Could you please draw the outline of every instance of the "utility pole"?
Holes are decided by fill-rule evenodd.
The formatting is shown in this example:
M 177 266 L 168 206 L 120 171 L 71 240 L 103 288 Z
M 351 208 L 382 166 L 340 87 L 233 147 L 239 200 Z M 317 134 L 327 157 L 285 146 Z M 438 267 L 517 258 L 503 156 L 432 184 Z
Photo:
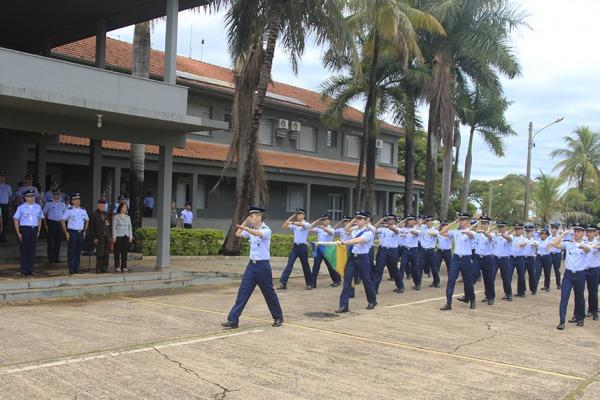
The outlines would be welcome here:
M 532 122 L 529 123 L 528 140 L 527 165 L 526 173 L 525 188 L 524 203 L 524 207 L 523 222 L 526 223 L 528 222 L 529 213 L 530 191 L 531 166 L 531 162 L 533 143 L 533 124 Z
M 489 186 L 489 202 L 488 213 L 488 217 L 492 218 L 492 211 L 493 193 L 493 186 L 491 183 Z

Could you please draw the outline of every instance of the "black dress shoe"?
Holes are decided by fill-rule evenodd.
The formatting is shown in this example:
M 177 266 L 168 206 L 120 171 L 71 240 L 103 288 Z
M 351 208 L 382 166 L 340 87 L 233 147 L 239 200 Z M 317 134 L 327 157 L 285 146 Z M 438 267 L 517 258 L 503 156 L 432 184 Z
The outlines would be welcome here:
M 238 321 L 229 321 L 229 320 L 220 324 L 222 325 L 220 326 L 227 328 L 234 329 L 238 328 Z
M 348 297 L 351 298 L 355 298 L 355 294 L 352 294 Z
M 579 321 L 575 318 L 577 317 L 572 317 L 569 321 L 568 319 L 568 323 L 576 323 Z
M 599 319 L 599 314 L 597 313 L 593 313 L 593 316 L 592 317 L 594 321 L 598 321 Z
M 476 309 L 476 304 L 475 300 L 471 300 L 470 303 L 470 309 Z
M 502 300 L 507 300 L 510 298 L 508 297 L 510 296 L 506 295 L 502 297 Z
M 483 301 L 484 303 L 488 301 L 487 297 L 485 297 L 482 299 L 482 303 Z
M 329 285 L 332 287 L 338 287 L 340 284 L 341 283 L 335 282 L 334 282 Z
M 461 296 L 457 298 L 457 300 L 465 303 L 469 303 L 469 299 L 468 301 L 465 296 Z
M 582 320 L 580 321 L 578 321 L 576 325 L 578 327 L 583 327 L 584 325 L 584 321 Z
M 438 283 L 433 286 L 436 288 L 440 288 L 440 284 Z
M 399 290 L 401 290 L 397 287 L 393 289 L 393 292 L 398 293 L 399 293 Z
M 398 294 L 401 294 L 405 292 L 405 288 L 399 288 L 398 290 Z
M 447 304 L 445 305 L 439 309 L 443 311 L 452 310 L 452 306 L 449 304 Z
M 494 299 L 491 299 L 487 301 L 487 304 L 490 305 L 494 305 Z
M 366 309 L 369 310 L 370 310 L 374 309 L 377 304 L 377 302 L 373 303 L 369 303 Z
M 20 275 L 21 277 L 25 277 L 28 275 L 24 273 L 21 273 Z
M 536 295 L 538 293 L 536 291 L 532 291 L 532 295 Z
M 349 312 L 349 309 L 347 308 L 340 308 L 336 310 L 335 309 L 335 313 L 345 313 Z
M 281 284 L 280 285 L 277 289 L 278 290 L 287 290 L 287 285 Z
M 561 289 L 561 285 L 559 284 L 557 284 L 557 289 Z
M 432 283 L 428 286 L 430 287 L 434 287 L 437 285 L 434 283 Z
M 314 288 L 310 285 L 307 285 L 305 288 L 305 290 L 311 290 Z
M 272 327 L 280 327 L 282 325 L 283 321 L 283 319 L 275 319 L 272 325 Z
M 590 317 L 592 317 L 592 313 L 591 312 L 587 312 L 585 316 L 589 318 Z
M 395 279 L 391 277 L 390 278 L 389 276 L 388 281 L 392 281 Z
M 415 291 L 419 291 L 421 290 L 421 286 L 420 285 L 416 285 L 411 288 L 415 290 Z
M 507 297 L 507 301 L 513 301 L 513 296 L 511 295 Z
M 563 322 L 561 322 L 557 327 L 558 330 L 564 330 L 565 328 L 565 323 Z

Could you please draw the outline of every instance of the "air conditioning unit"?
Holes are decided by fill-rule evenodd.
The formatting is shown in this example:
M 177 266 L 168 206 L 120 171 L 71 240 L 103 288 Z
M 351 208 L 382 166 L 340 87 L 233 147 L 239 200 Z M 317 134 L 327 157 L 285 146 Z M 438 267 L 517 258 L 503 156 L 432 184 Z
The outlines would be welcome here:
M 300 132 L 301 128 L 301 123 L 297 121 L 292 121 L 290 131 L 295 132 Z
M 289 139 L 293 141 L 298 141 L 299 137 L 299 133 L 298 131 L 294 131 L 290 130 L 289 135 Z
M 285 119 L 279 119 L 277 125 L 277 129 L 278 131 L 281 130 L 287 131 L 289 128 L 289 121 Z
M 383 148 L 383 144 L 384 144 L 383 140 L 379 139 L 377 139 L 376 142 L 376 149 L 378 150 L 382 150 Z

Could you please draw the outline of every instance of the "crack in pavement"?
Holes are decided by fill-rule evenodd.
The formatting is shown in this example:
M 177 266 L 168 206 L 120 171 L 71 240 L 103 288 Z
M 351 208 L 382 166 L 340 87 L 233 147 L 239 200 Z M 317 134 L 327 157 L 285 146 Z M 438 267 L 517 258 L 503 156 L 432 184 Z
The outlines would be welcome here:
M 491 339 L 495 337 L 500 333 L 496 332 L 494 334 L 475 340 L 474 341 L 462 344 L 459 345 L 450 352 L 451 354 L 455 354 L 458 350 L 464 347 L 476 344 L 486 340 Z
M 161 352 L 158 348 L 154 347 L 152 348 L 166 360 L 177 365 L 181 369 L 187 373 L 194 375 L 200 380 L 206 382 L 215 386 L 222 390 L 222 392 L 216 393 L 213 397 L 214 400 L 225 400 L 228 393 L 233 392 L 240 391 L 233 389 L 229 389 L 225 387 L 218 383 L 212 381 L 208 379 L 201 377 L 198 372 L 190 368 L 186 367 L 183 363 L 168 356 L 165 352 Z

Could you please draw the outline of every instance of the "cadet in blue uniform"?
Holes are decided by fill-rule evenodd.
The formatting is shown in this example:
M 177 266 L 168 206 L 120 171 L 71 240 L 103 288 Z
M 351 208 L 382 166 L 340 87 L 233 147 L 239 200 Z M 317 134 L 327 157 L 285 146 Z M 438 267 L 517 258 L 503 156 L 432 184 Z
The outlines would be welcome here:
M 250 245 L 250 261 L 244 273 L 237 296 L 235 304 L 229 313 L 227 321 L 221 324 L 223 327 L 232 328 L 237 328 L 239 323 L 239 318 L 251 295 L 257 285 L 258 285 L 264 297 L 271 314 L 274 320 L 273 327 L 279 327 L 283 322 L 283 315 L 279 300 L 273 286 L 272 279 L 272 272 L 270 264 L 270 243 L 272 234 L 270 229 L 263 221 L 263 214 L 266 210 L 259 207 L 249 207 L 249 215 L 241 226 L 239 225 L 235 236 L 249 239 Z
M 354 271 L 358 270 L 361 279 L 365 290 L 368 303 L 367 310 L 373 310 L 377 304 L 375 291 L 371 279 L 371 268 L 368 254 L 374 239 L 374 232 L 367 227 L 368 223 L 369 213 L 365 211 L 360 211 L 356 213 L 355 218 L 346 225 L 346 232 L 352 232 L 353 239 L 346 241 L 338 241 L 334 243 L 338 244 L 352 246 L 351 253 L 346 267 L 343 284 L 343 289 L 340 296 L 339 307 L 335 313 L 344 313 L 349 311 L 349 302 L 352 286 L 352 280 L 354 276 Z M 353 229 L 355 223 L 357 229 Z
M 588 295 L 588 311 L 585 317 L 592 317 L 595 321 L 599 320 L 598 307 L 598 289 L 600 278 L 600 242 L 596 239 L 598 227 L 595 225 L 588 225 L 586 228 L 586 242 L 592 249 L 588 254 L 587 261 L 586 280 Z
M 55 188 L 52 198 L 44 204 L 43 211 L 45 218 L 47 230 L 47 256 L 50 263 L 60 263 L 59 257 L 62 238 L 61 223 L 66 208 L 65 204 L 61 201 L 61 191 Z
M 451 239 L 446 236 L 439 235 L 439 229 L 436 235 L 437 243 L 437 253 L 436 268 L 439 274 L 441 268 L 441 264 L 444 260 L 448 274 L 452 256 L 452 246 Z M 449 223 L 447 220 L 442 220 L 440 223 L 440 230 L 448 227 Z
M 306 289 L 316 288 L 318 276 L 321 264 L 324 261 L 328 270 L 332 282 L 329 286 L 336 287 L 340 285 L 341 279 L 340 275 L 334 270 L 328 260 L 323 257 L 323 250 L 322 246 L 317 246 L 314 256 L 311 285 Z M 331 225 L 331 217 L 327 214 L 322 214 L 319 219 L 313 222 L 310 226 L 310 231 L 313 231 L 317 233 L 317 242 L 329 242 L 333 241 L 335 231 Z
M 493 236 L 489 229 L 490 227 L 490 218 L 486 216 L 481 216 L 479 221 L 481 228 L 475 235 L 475 253 L 473 257 L 473 267 L 474 273 L 473 275 L 474 283 L 481 272 L 483 277 L 485 296 L 482 301 L 487 303 L 489 305 L 493 305 L 495 298 L 495 270 L 492 258 L 493 242 Z
M 40 205 L 35 203 L 35 192 L 32 190 L 25 190 L 22 194 L 25 199 L 25 203 L 21 204 L 17 209 L 13 217 L 15 231 L 19 240 L 20 247 L 21 267 L 21 277 L 35 275 L 33 268 L 36 246 L 36 242 L 39 235 L 41 224 L 43 217 L 42 209 Z
M 510 237 L 510 232 L 507 232 L 507 222 L 498 220 L 497 225 L 498 232 L 494 234 L 493 241 L 494 242 L 493 247 L 494 265 L 495 271 L 494 275 L 496 275 L 499 268 L 503 286 L 504 295 L 502 300 L 513 301 L 512 285 L 513 267 L 510 261 L 510 250 L 511 246 Z
M 311 283 L 311 272 L 308 257 L 308 253 L 307 238 L 309 233 L 310 225 L 305 219 L 306 211 L 302 208 L 297 208 L 295 213 L 286 220 L 282 226 L 283 229 L 290 229 L 293 233 L 293 246 L 288 258 L 287 265 L 280 278 L 280 283 L 279 290 L 283 290 L 287 289 L 287 283 L 295 262 L 297 258 L 300 258 L 302 268 L 307 289 L 310 289 Z
M 427 273 L 429 275 L 433 274 L 433 282 L 428 286 L 439 288 L 440 286 L 440 280 L 439 271 L 437 268 L 437 263 L 436 238 L 438 231 L 433 226 L 431 216 L 424 216 L 424 224 L 421 226 L 419 234 L 419 242 L 421 246 L 420 256 L 419 257 L 421 264 L 420 271 Z
M 556 280 L 556 285 L 557 289 L 561 289 L 561 269 L 560 271 L 562 260 L 562 249 L 553 247 L 550 253 Z M 559 234 L 560 224 L 556 223 L 552 224 L 551 223 L 551 227 L 550 231 L 551 235 L 549 238 L 552 242 Z
M 88 228 L 89 218 L 86 210 L 80 207 L 80 193 L 76 193 L 71 196 L 72 208 L 67 209 L 64 214 L 62 220 L 62 228 L 65 234 L 66 239 L 68 243 L 68 265 L 70 274 L 80 273 L 80 259 L 84 238 Z
M 514 234 L 508 236 L 508 239 L 511 244 L 510 256 L 510 260 L 512 268 L 512 271 L 516 270 L 518 279 L 517 284 L 517 297 L 525 297 L 526 286 L 525 275 L 524 249 L 528 242 L 528 241 L 522 234 L 523 228 L 523 224 L 515 224 L 514 229 Z M 510 279 L 512 282 L 512 273 Z
M 41 197 L 37 188 L 33 184 L 33 175 L 27 174 L 24 178 L 24 182 L 14 194 L 14 198 L 17 204 L 21 204 L 23 201 L 24 193 L 30 191 L 34 193 L 35 202 L 39 204 L 41 201 Z
M 396 290 L 403 286 L 399 281 L 400 279 L 397 266 L 398 262 L 398 240 L 397 236 L 400 230 L 395 226 L 396 220 L 396 216 L 388 212 L 384 218 L 380 219 L 375 225 L 379 239 L 379 246 L 376 258 L 376 267 L 373 273 L 373 284 L 375 292 L 377 293 L 383 277 L 384 268 L 387 267 L 396 282 Z
M 402 263 L 401 269 L 406 272 L 407 278 L 412 275 L 414 284 L 413 289 L 420 291 L 421 277 L 418 273 L 419 267 L 419 231 L 415 227 L 415 217 L 411 215 L 407 217 L 407 224 L 405 228 L 401 230 L 400 234 L 404 236 L 404 241 L 406 248 L 403 255 L 401 263 Z
M 566 241 L 562 240 L 571 232 L 571 230 L 567 230 L 554 239 L 552 243 L 554 247 L 560 248 L 566 252 L 565 261 L 565 271 L 561 289 L 561 296 L 559 310 L 559 316 L 560 320 L 557 329 L 561 330 L 565 329 L 566 312 L 571 291 L 573 288 L 575 300 L 575 318 L 568 322 L 576 322 L 578 326 L 584 326 L 585 310 L 585 300 L 584 296 L 585 286 L 585 274 L 587 257 L 587 253 L 593 249 L 583 242 L 584 229 L 582 225 L 576 224 L 572 227 L 572 241 Z
M 456 282 L 460 272 L 462 276 L 464 285 L 465 298 L 470 304 L 471 310 L 476 308 L 473 280 L 473 275 L 471 259 L 472 255 L 472 244 L 475 234 L 470 228 L 470 214 L 463 213 L 459 215 L 459 229 L 448 231 L 447 227 L 440 232 L 441 235 L 450 237 L 454 242 L 454 252 L 449 271 L 448 280 L 446 291 L 446 304 L 440 309 L 444 311 L 452 309 L 452 298 Z
M 536 273 L 538 284 L 542 273 L 544 274 L 544 285 L 542 289 L 547 292 L 550 290 L 550 283 L 552 268 L 551 250 L 553 247 L 549 238 L 549 231 L 543 227 L 539 232 L 539 240 L 537 240 L 533 243 L 536 249 Z
M 8 231 L 9 217 L 9 206 L 11 199 L 13 195 L 12 189 L 10 185 L 6 183 L 6 171 L 0 169 L 0 209 L 2 217 L 2 229 L 0 232 L 0 242 L 6 242 L 6 232 Z
M 525 226 L 525 236 L 527 243 L 524 249 L 524 262 L 525 270 L 528 276 L 528 282 L 530 291 L 532 295 L 536 295 L 537 291 L 537 285 L 538 281 L 536 272 L 535 257 L 536 252 L 535 241 L 533 232 L 534 226 L 530 224 Z

